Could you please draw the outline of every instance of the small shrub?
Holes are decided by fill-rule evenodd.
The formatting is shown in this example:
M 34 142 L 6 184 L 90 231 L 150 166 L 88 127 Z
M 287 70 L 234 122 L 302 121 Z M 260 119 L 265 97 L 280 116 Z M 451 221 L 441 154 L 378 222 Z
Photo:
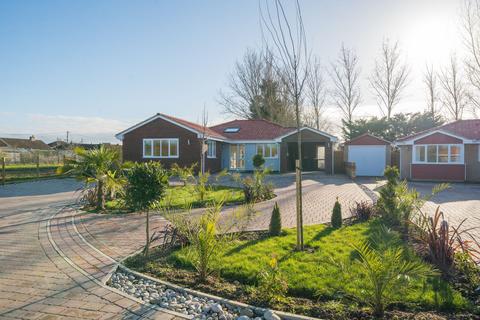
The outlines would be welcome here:
M 174 163 L 171 169 L 172 175 L 176 176 L 182 181 L 184 186 L 186 186 L 189 180 L 193 179 L 194 177 L 194 171 L 197 166 L 196 162 L 189 167 L 185 166 L 186 167 L 181 167 L 176 163 Z
M 273 185 L 265 182 L 265 175 L 269 172 L 268 168 L 263 170 L 259 170 L 254 172 L 253 177 L 249 176 L 242 179 L 239 175 L 234 175 L 233 178 L 237 181 L 242 184 L 242 188 L 244 192 L 245 200 L 248 203 L 252 203 L 265 200 L 268 200 L 274 197 L 273 189 Z
M 476 292 L 477 289 L 480 288 L 480 266 L 477 265 L 470 255 L 466 253 L 460 252 L 455 254 L 454 261 L 455 272 L 457 281 L 456 285 L 461 287 L 461 291 L 466 291 L 466 295 L 471 296 L 478 295 L 476 296 L 480 297 L 480 292 Z
M 425 213 L 421 213 L 412 223 L 414 226 L 414 236 L 417 241 L 419 250 L 425 257 L 439 268 L 443 273 L 449 273 L 452 269 L 456 253 L 462 252 L 472 257 L 477 257 L 480 253 L 480 246 L 469 233 L 470 229 L 464 229 L 462 226 L 466 219 L 465 219 L 457 226 L 451 226 L 445 218 L 443 212 L 440 211 L 440 207 L 437 207 L 435 214 L 431 216 Z M 466 240 L 465 236 L 471 238 Z
M 367 201 L 362 201 L 360 202 L 356 202 L 354 206 L 350 209 L 351 214 L 354 219 L 358 221 L 367 221 L 371 218 L 376 215 L 376 206 L 371 203 Z
M 259 169 L 265 164 L 265 160 L 263 156 L 261 154 L 257 154 L 255 155 L 254 155 L 252 160 L 253 162 L 254 167 L 258 170 Z
M 338 196 L 337 198 L 332 212 L 331 221 L 332 227 L 336 229 L 340 228 L 342 225 L 342 220 L 341 205 L 338 200 Z
M 278 205 L 276 201 L 274 207 L 274 209 L 273 207 L 269 228 L 269 234 L 272 236 L 277 236 L 281 234 L 282 225 L 281 218 L 280 210 Z
M 373 309 L 375 316 L 379 317 L 383 317 L 385 309 L 391 304 L 397 302 L 400 297 L 407 294 L 413 290 L 412 285 L 412 280 L 425 278 L 429 276 L 434 275 L 434 271 L 426 264 L 419 261 L 408 261 L 404 259 L 404 253 L 402 248 L 389 248 L 385 250 L 375 249 L 367 243 L 353 247 L 359 257 L 348 264 L 339 264 L 342 271 L 340 275 L 345 278 L 345 283 L 351 284 L 344 289 L 359 301 L 368 305 Z M 364 277 L 353 276 L 353 270 L 360 271 Z M 361 286 L 362 290 L 354 290 L 352 288 Z M 367 281 L 362 280 L 360 283 L 360 278 L 366 279 Z
M 208 190 L 208 182 L 210 175 L 208 171 L 204 173 L 199 172 L 197 179 L 197 182 L 195 186 L 195 189 L 198 195 L 199 199 L 199 200 L 203 202 L 205 198 L 205 196 Z
M 288 284 L 284 276 L 279 267 L 278 259 L 273 255 L 266 268 L 261 271 L 258 278 L 257 297 L 262 301 L 269 303 L 277 301 L 281 301 L 285 296 L 287 292 L 288 288 Z

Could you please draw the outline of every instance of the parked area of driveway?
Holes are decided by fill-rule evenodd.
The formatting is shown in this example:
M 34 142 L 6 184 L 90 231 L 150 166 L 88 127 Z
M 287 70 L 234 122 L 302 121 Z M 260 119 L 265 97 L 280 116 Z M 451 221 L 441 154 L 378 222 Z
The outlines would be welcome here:
M 463 227 L 467 229 L 474 228 L 471 232 L 472 236 L 478 241 L 480 241 L 480 185 L 476 184 L 454 183 L 450 183 L 448 189 L 437 194 L 427 202 L 422 209 L 429 214 L 434 214 L 438 206 L 444 214 L 450 225 L 457 226 L 464 220 Z M 422 196 L 430 195 L 433 188 L 438 184 L 433 182 L 409 182 L 409 187 L 418 190 Z M 386 181 L 369 178 L 359 178 L 356 182 L 377 193 L 379 188 Z

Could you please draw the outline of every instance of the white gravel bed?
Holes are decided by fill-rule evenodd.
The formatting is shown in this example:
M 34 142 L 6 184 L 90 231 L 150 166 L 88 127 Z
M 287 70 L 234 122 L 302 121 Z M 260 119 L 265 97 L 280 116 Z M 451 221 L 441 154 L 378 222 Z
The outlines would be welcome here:
M 144 301 L 144 302 L 157 305 L 162 308 L 167 309 L 193 317 L 193 319 L 210 320 L 247 320 L 251 319 L 258 320 L 280 320 L 280 317 L 271 310 L 255 307 L 241 307 L 229 304 L 222 301 L 217 301 L 201 296 L 196 296 L 187 292 L 183 292 L 170 288 L 163 284 L 128 273 L 124 270 L 118 269 L 107 282 L 108 285 Z

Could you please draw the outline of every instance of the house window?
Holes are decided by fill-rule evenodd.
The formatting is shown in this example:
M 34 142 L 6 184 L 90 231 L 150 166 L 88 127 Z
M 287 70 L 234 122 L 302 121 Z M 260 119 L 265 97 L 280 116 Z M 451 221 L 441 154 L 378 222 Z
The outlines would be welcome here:
M 418 162 L 424 162 L 425 160 L 425 146 L 423 145 L 419 145 L 415 146 L 415 161 Z
M 463 145 L 458 145 L 441 144 L 437 145 L 416 145 L 414 149 L 414 156 L 413 154 L 414 163 L 443 163 L 447 164 L 458 163 L 463 163 Z
M 259 154 L 263 156 L 265 158 L 277 158 L 278 156 L 278 145 L 276 144 L 257 144 L 257 154 Z
M 207 141 L 207 158 L 216 158 L 216 141 L 212 141 L 211 140 Z
M 143 139 L 143 158 L 178 158 L 178 139 Z

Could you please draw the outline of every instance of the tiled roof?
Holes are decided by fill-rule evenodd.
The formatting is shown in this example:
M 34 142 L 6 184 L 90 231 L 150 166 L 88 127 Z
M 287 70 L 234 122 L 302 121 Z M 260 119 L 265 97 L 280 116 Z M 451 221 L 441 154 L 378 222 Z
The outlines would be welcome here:
M 230 140 L 269 140 L 274 139 L 296 130 L 293 128 L 284 127 L 274 123 L 264 120 L 234 120 L 211 127 L 209 128 L 222 135 Z M 238 128 L 238 132 L 224 132 L 228 128 Z
M 402 138 L 397 140 L 399 142 L 409 140 L 418 136 L 423 135 L 426 133 L 431 132 L 438 130 L 444 131 L 467 139 L 474 140 L 480 140 L 480 119 L 470 119 L 468 120 L 459 120 L 440 126 L 433 128 L 411 135 Z
M 159 113 L 159 115 L 165 118 L 169 119 L 174 122 L 176 122 L 184 126 L 191 128 L 191 129 L 199 132 L 202 133 L 204 129 L 204 127 L 198 124 L 191 122 L 178 118 L 164 114 Z M 206 129 L 205 127 L 205 132 L 207 136 L 216 138 L 221 139 L 225 139 L 225 136 L 207 127 Z
M 41 140 L 22 139 L 12 138 L 0 138 L 0 142 L 1 141 L 9 147 L 14 148 L 23 149 L 44 150 L 51 150 L 51 148 L 45 143 Z

